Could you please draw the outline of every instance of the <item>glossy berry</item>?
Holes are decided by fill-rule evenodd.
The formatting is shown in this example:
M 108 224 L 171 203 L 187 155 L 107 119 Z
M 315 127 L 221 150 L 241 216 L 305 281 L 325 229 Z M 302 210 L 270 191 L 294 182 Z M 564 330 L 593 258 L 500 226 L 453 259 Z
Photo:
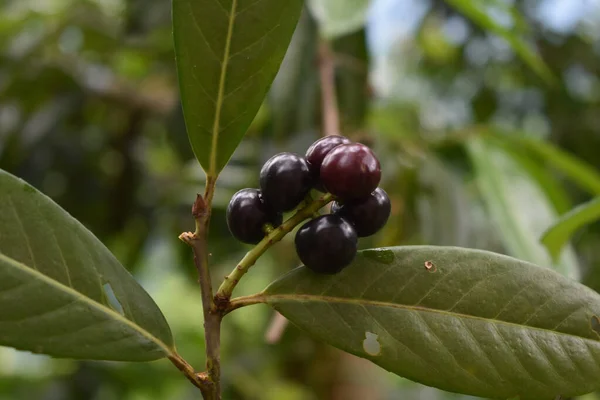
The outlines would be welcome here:
M 265 163 L 260 173 L 260 185 L 263 199 L 270 209 L 281 212 L 293 210 L 304 198 L 310 190 L 313 182 L 313 178 L 310 172 L 307 161 L 303 158 L 293 153 L 281 153 L 274 156 Z
M 295 240 L 296 250 L 299 257 L 305 266 L 317 273 L 330 274 L 334 274 L 340 271 L 351 263 L 355 256 L 357 251 L 357 237 L 356 232 L 352 225 L 344 219 L 336 215 L 323 215 L 308 222 L 300 228 L 296 235 Z
M 261 241 L 265 235 L 262 227 L 267 223 L 277 226 L 282 223 L 282 215 L 268 209 L 262 200 L 260 191 L 256 189 L 242 189 L 233 196 L 228 206 L 226 216 L 229 229 L 233 236 L 240 241 L 249 244 L 255 244 Z
M 386 223 L 390 215 L 391 209 L 391 204 L 387 194 L 382 188 L 377 188 L 366 200 L 355 202 L 349 202 L 342 204 L 336 202 L 332 203 L 331 212 L 340 216 L 346 219 L 355 227 L 358 237 L 365 237 L 373 235 L 381 229 Z
M 335 135 L 331 135 L 322 138 L 313 143 L 306 153 L 306 159 L 309 165 L 311 172 L 315 178 L 315 186 L 318 190 L 325 191 L 325 190 L 321 183 L 317 180 L 320 172 L 320 168 L 325 157 L 336 147 L 343 144 L 348 144 L 352 142 L 343 136 Z
M 343 201 L 349 201 L 365 199 L 376 189 L 380 181 L 381 173 L 380 165 L 379 161 L 372 151 L 367 146 L 357 143 L 340 145 L 333 149 L 324 159 L 320 171 L 320 179 L 327 191 L 337 196 Z

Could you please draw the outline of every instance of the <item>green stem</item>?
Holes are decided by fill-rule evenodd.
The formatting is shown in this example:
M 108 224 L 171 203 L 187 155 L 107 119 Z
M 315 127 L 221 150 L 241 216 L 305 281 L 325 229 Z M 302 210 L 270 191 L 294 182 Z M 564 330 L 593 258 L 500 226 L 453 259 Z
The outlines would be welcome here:
M 326 194 L 310 203 L 298 211 L 281 225 L 270 233 L 249 252 L 245 256 L 236 267 L 225 279 L 219 288 L 215 296 L 215 301 L 218 307 L 220 306 L 226 309 L 234 289 L 250 267 L 254 265 L 260 256 L 273 245 L 282 239 L 286 234 L 290 232 L 299 224 L 303 221 L 311 217 L 320 209 L 334 199 L 334 195 Z
M 256 294 L 239 297 L 232 299 L 223 313 L 224 315 L 228 314 L 233 311 L 243 307 L 253 305 L 266 303 L 265 297 L 262 292 Z

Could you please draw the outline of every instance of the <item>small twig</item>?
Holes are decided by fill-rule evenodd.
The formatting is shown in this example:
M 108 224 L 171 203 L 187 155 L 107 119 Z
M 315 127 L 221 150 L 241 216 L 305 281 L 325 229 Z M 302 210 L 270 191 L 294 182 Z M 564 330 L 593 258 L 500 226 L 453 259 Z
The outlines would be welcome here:
M 233 299 L 228 303 L 227 307 L 223 312 L 224 315 L 228 314 L 231 312 L 243 307 L 253 305 L 265 303 L 265 298 L 261 293 L 252 295 L 239 297 Z
M 261 255 L 274 244 L 281 240 L 286 234 L 290 232 L 299 224 L 306 219 L 312 217 L 314 213 L 333 200 L 334 196 L 330 194 L 326 194 L 301 209 L 281 225 L 270 233 L 249 252 L 246 255 L 234 269 L 225 279 L 219 288 L 215 296 L 215 302 L 218 309 L 227 309 L 233 291 L 241 279 L 246 273 L 251 266 L 253 266 Z
M 208 379 L 206 375 L 195 372 L 192 366 L 180 356 L 175 353 L 168 357 L 171 362 L 184 374 L 189 381 L 201 390 L 203 397 L 207 398 L 207 396 L 210 392 L 212 384 Z
M 216 181 L 215 177 L 207 177 L 205 196 L 198 195 L 191 210 L 195 220 L 196 229 L 194 233 L 187 232 L 180 235 L 180 239 L 192 247 L 194 255 L 194 263 L 198 272 L 203 308 L 206 349 L 206 358 L 208 390 L 202 390 L 204 400 L 217 400 L 221 399 L 220 386 L 220 332 L 222 315 L 215 305 L 211 280 L 208 264 L 209 253 L 207 247 L 207 239 L 211 210 L 211 205 Z
M 323 120 L 323 130 L 324 136 L 340 134 L 340 124 L 339 111 L 337 99 L 335 80 L 335 65 L 334 58 L 328 43 L 326 41 L 322 41 L 319 47 L 319 70 L 321 85 L 322 108 Z

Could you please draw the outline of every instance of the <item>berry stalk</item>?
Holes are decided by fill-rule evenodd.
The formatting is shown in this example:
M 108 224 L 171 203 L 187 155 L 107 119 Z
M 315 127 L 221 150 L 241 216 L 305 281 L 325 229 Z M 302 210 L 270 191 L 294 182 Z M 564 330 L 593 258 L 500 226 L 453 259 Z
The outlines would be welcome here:
M 226 306 L 230 299 L 233 291 L 241 279 L 246 273 L 256 262 L 260 256 L 274 244 L 281 240 L 284 236 L 290 232 L 299 224 L 305 220 L 311 218 L 320 209 L 335 199 L 332 194 L 324 194 L 319 199 L 315 200 L 299 210 L 295 214 L 266 236 L 249 252 L 245 256 L 236 267 L 225 279 L 219 288 L 215 296 L 215 302 L 219 308 Z

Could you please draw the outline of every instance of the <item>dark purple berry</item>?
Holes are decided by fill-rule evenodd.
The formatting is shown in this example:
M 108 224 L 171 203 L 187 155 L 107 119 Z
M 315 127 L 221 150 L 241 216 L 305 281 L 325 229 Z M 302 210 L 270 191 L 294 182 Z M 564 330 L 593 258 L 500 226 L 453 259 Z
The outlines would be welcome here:
M 362 144 L 356 143 L 341 145 L 333 149 L 324 159 L 320 170 L 320 179 L 327 191 L 340 198 L 343 202 L 348 201 L 364 199 L 368 197 L 377 187 L 381 178 L 381 171 L 379 161 L 370 148 Z
M 282 214 L 274 212 L 268 209 L 262 200 L 260 191 L 256 189 L 242 189 L 233 196 L 227 208 L 227 223 L 230 231 L 235 238 L 242 242 L 250 244 L 255 244 L 261 241 L 265 235 L 263 230 L 263 226 L 268 223 L 274 226 L 279 226 L 282 222 Z
M 282 212 L 293 210 L 303 200 L 310 190 L 313 182 L 313 178 L 310 172 L 307 161 L 303 158 L 293 153 L 281 153 L 274 156 L 265 163 L 260 172 L 260 185 L 263 198 L 268 207 L 276 211 Z
M 390 215 L 391 209 L 391 204 L 387 194 L 382 188 L 377 188 L 366 200 L 355 202 L 348 202 L 341 204 L 334 202 L 331 208 L 331 212 L 346 219 L 355 227 L 358 237 L 365 237 L 373 235 L 381 229 L 386 223 Z
M 296 250 L 299 257 L 306 267 L 317 273 L 328 274 L 334 274 L 339 272 L 351 263 L 357 252 L 357 238 L 356 231 L 349 222 L 336 215 L 322 215 L 308 222 L 301 227 L 297 233 L 295 239 Z
M 306 159 L 309 165 L 311 172 L 315 178 L 315 187 L 319 190 L 323 191 L 325 190 L 321 183 L 317 180 L 320 172 L 320 168 L 324 159 L 329 152 L 339 145 L 352 143 L 351 141 L 343 136 L 335 135 L 331 135 L 322 138 L 313 143 L 307 151 L 306 155 Z

